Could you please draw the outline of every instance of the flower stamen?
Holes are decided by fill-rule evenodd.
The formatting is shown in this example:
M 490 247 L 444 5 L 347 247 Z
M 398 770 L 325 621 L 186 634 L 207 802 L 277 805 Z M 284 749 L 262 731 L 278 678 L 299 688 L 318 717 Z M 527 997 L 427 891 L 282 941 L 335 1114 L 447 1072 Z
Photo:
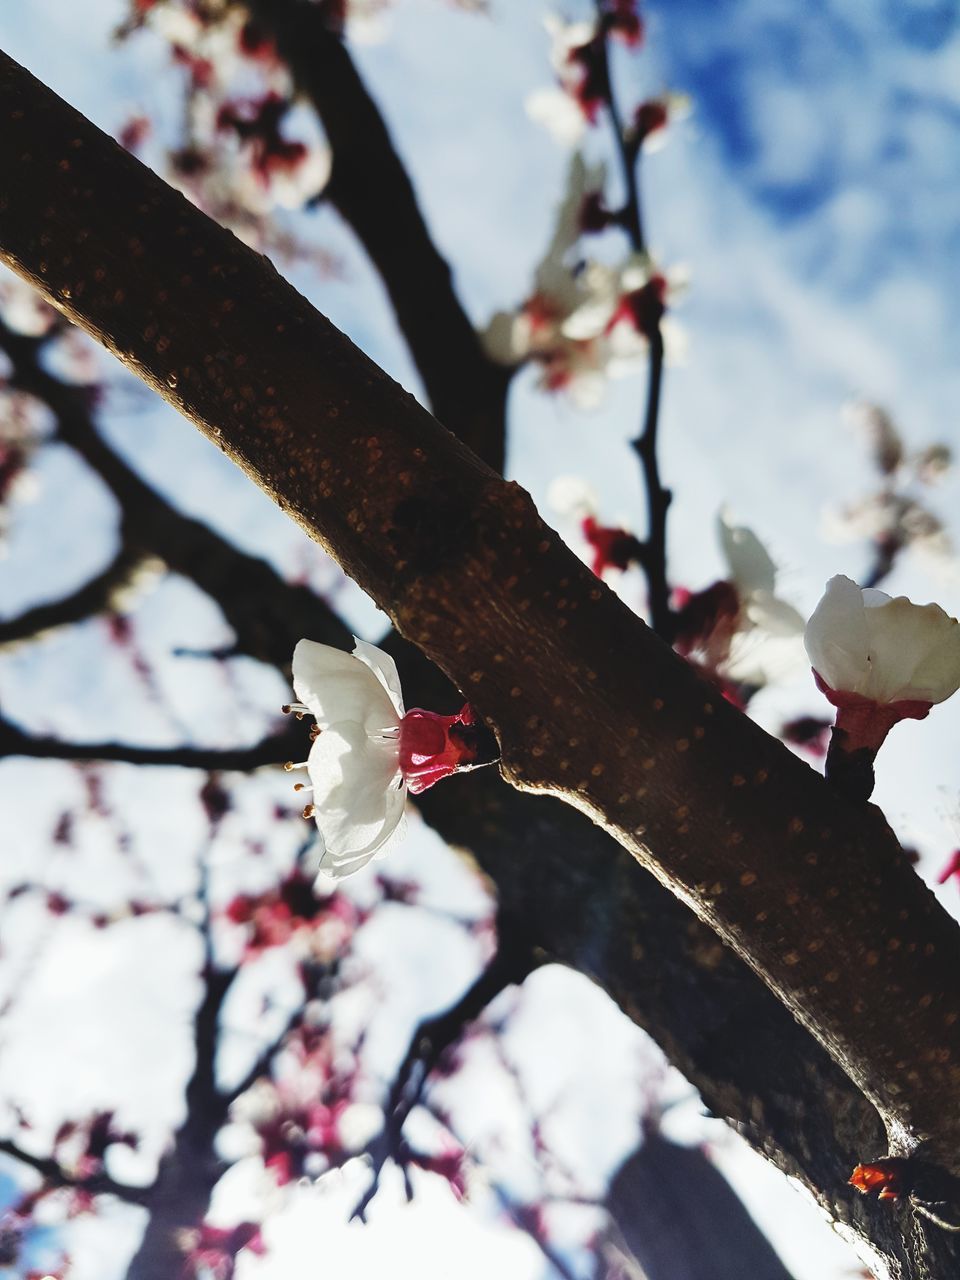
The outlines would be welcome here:
M 288 772 L 299 769 L 305 769 L 309 766 L 307 761 L 296 763 L 292 761 L 286 761 L 283 765 L 284 770 Z

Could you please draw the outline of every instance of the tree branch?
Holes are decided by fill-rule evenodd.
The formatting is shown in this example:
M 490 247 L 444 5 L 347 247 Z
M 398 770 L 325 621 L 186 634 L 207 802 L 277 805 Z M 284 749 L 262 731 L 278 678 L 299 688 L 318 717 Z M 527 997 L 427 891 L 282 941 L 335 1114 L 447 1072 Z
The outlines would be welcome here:
M 195 1065 L 186 1089 L 186 1118 L 175 1135 L 170 1150 L 164 1155 L 146 1205 L 150 1215 L 144 1234 L 127 1272 L 126 1280 L 167 1280 L 180 1274 L 183 1266 L 182 1231 L 199 1226 L 208 1211 L 212 1192 L 227 1165 L 215 1154 L 215 1137 L 227 1118 L 230 1100 L 215 1087 L 216 1050 L 221 1011 L 238 969 L 217 969 L 212 963 L 208 936 L 202 973 L 203 997 L 194 1015 Z
M 251 747 L 224 750 L 187 746 L 156 748 L 116 742 L 100 743 L 83 743 L 69 742 L 53 736 L 36 736 L 28 734 L 7 720 L 0 717 L 0 757 L 13 756 L 71 761 L 99 761 L 120 762 L 138 765 L 175 766 L 212 771 L 248 772 L 264 766 L 282 763 L 303 747 L 303 735 L 291 726 Z
M 59 600 L 30 608 L 18 616 L 0 623 L 0 647 L 32 639 L 51 629 L 80 622 L 108 609 L 117 595 L 135 580 L 138 570 L 142 567 L 146 554 L 141 548 L 126 541 L 122 536 L 122 544 L 112 563 L 104 570 L 75 591 Z
M 652 294 L 650 301 L 649 361 L 647 395 L 641 433 L 630 443 L 640 461 L 647 501 L 647 534 L 642 546 L 641 564 L 647 580 L 651 624 L 654 631 L 669 642 L 674 638 L 674 622 L 667 571 L 667 517 L 672 498 L 671 491 L 663 486 L 660 475 L 657 447 L 659 415 L 664 359 L 664 345 L 660 321 L 663 308 L 659 298 Z M 598 50 L 600 77 L 626 194 L 620 221 L 635 254 L 646 256 L 647 250 L 643 222 L 639 180 L 640 146 L 629 142 L 610 73 L 603 0 L 596 0 L 598 23 Z
M 404 1154 L 403 1129 L 410 1114 L 420 1101 L 430 1073 L 437 1067 L 445 1051 L 461 1038 L 469 1024 L 477 1019 L 497 996 L 509 986 L 522 983 L 542 959 L 532 954 L 527 934 L 513 930 L 501 912 L 498 919 L 498 947 L 493 959 L 460 999 L 442 1014 L 423 1020 L 415 1029 L 406 1054 L 396 1073 L 385 1104 L 383 1129 L 371 1142 L 368 1152 L 372 1160 L 371 1181 L 353 1212 L 354 1217 L 365 1221 L 366 1211 L 378 1191 L 383 1168 L 390 1158 L 402 1164 Z
M 837 1167 L 850 1167 L 859 1151 L 882 1152 L 884 1139 L 876 1112 L 745 966 L 652 878 L 638 875 L 631 859 L 600 829 L 557 801 L 520 796 L 490 772 L 434 790 L 419 799 L 425 818 L 451 843 L 470 850 L 512 911 L 514 929 L 521 920 L 532 943 L 550 957 L 592 976 L 633 1020 L 644 1026 L 696 1086 L 715 1113 L 731 1118 L 754 1144 L 789 1174 L 803 1181 L 836 1218 L 855 1221 L 865 1236 L 881 1239 L 894 1257 L 902 1246 L 889 1212 L 837 1183 Z M 102 465 L 124 511 L 156 552 L 216 598 L 237 634 L 236 650 L 284 665 L 297 639 L 306 634 L 344 648 L 350 635 L 309 592 L 285 583 L 263 562 L 250 558 L 179 512 L 146 486 L 100 441 L 74 388 L 64 388 L 36 368 L 37 343 L 16 338 L 18 379 L 52 401 L 65 416 L 67 436 L 92 463 Z M 387 642 L 413 703 L 457 709 L 460 699 L 438 670 L 395 633 Z M 272 1045 L 253 1075 L 263 1074 L 276 1047 Z
M 844 1065 L 884 1114 L 894 1145 L 934 1137 L 946 1162 L 957 1146 L 957 929 L 910 869 L 877 811 L 844 803 L 817 776 L 721 700 L 593 579 L 538 520 L 524 495 L 482 467 L 253 255 L 218 230 L 68 109 L 8 64 L 0 77 L 0 110 L 11 125 L 0 135 L 0 161 L 24 179 L 0 211 L 0 240 L 9 261 L 95 332 L 222 446 L 307 529 L 337 551 L 346 568 L 392 613 L 399 626 L 463 686 L 502 739 L 507 774 L 515 785 L 552 792 L 592 814 L 733 945 Z M 196 256 L 184 274 L 177 247 L 186 236 Z
M 332 175 L 324 194 L 356 234 L 384 282 L 401 329 L 420 372 L 434 415 L 496 471 L 503 471 L 507 390 L 513 371 L 489 360 L 453 288 L 450 267 L 434 246 L 411 183 L 375 103 L 365 87 L 341 38 L 329 30 L 322 7 L 289 0 L 244 0 L 247 7 L 274 42 L 291 71 L 299 91 L 311 101 L 320 118 L 332 149 Z
M 219 603 L 227 621 L 242 638 L 240 651 L 283 669 L 289 664 L 293 641 L 305 635 L 342 648 L 350 642 L 350 634 L 325 603 L 307 588 L 286 584 L 266 561 L 239 551 L 208 526 L 175 510 L 163 497 L 142 480 L 105 442 L 91 421 L 88 398 L 83 388 L 60 382 L 40 361 L 44 341 L 9 330 L 0 318 L 0 344 L 14 364 L 9 383 L 44 400 L 57 417 L 60 438 L 77 451 L 107 484 L 121 508 L 123 537 L 135 546 L 149 547 L 170 569 L 187 577 Z
M 53 1186 L 81 1190 L 94 1194 L 112 1195 L 124 1202 L 141 1206 L 145 1204 L 150 1196 L 151 1187 L 139 1188 L 116 1182 L 104 1172 L 87 1175 L 74 1175 L 67 1171 L 53 1157 L 40 1157 L 27 1152 L 10 1139 L 0 1139 L 0 1154 L 7 1156 L 31 1168 Z

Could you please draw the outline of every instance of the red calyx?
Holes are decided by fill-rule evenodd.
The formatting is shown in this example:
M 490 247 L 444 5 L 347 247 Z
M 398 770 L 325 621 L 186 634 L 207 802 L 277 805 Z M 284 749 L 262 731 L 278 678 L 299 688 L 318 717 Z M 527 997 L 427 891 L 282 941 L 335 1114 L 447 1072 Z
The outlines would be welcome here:
M 661 274 L 654 274 L 641 288 L 622 295 L 606 327 L 606 332 L 610 333 L 618 323 L 625 320 L 649 339 L 657 328 L 666 310 L 667 281 Z
M 603 104 L 609 87 L 606 72 L 602 41 L 600 37 L 595 37 L 585 44 L 571 49 L 568 55 L 568 60 L 579 68 L 580 79 L 573 94 L 584 116 L 590 124 L 594 123 Z
M 876 1194 L 880 1200 L 898 1200 L 909 1191 L 907 1175 L 907 1160 L 900 1158 L 884 1158 L 871 1163 L 857 1165 L 847 1183 L 864 1194 Z
M 477 748 L 470 730 L 475 721 L 470 704 L 466 704 L 457 715 L 444 716 L 417 708 L 409 710 L 401 721 L 399 747 L 401 772 L 412 794 L 420 794 L 437 782 L 477 760 Z
M 600 526 L 594 516 L 587 516 L 582 520 L 581 529 L 584 537 L 593 550 L 592 570 L 597 577 L 602 577 L 606 569 L 613 568 L 624 571 L 638 559 L 639 543 L 635 536 L 622 528 Z
M 934 703 L 920 700 L 902 700 L 880 703 L 856 693 L 833 690 L 815 669 L 814 675 L 817 686 L 837 709 L 836 735 L 840 748 L 848 753 L 865 749 L 877 753 L 893 725 L 906 718 L 924 719 L 929 713 Z
M 579 216 L 579 223 L 581 231 L 585 233 L 600 233 L 617 220 L 616 215 L 606 208 L 603 202 L 602 192 L 590 192 L 585 196 L 581 205 Z
M 222 130 L 233 129 L 241 140 L 251 143 L 253 151 L 253 167 L 263 180 L 267 181 L 273 172 L 293 170 L 302 162 L 308 152 L 305 143 L 284 139 L 280 133 L 280 126 L 291 105 L 289 101 L 272 91 L 260 100 L 226 103 L 218 110 L 217 127 Z
M 668 113 L 667 108 L 661 100 L 651 99 L 644 102 L 637 108 L 634 119 L 637 140 L 641 142 L 649 136 L 666 125 L 668 121 Z
M 637 10 L 637 0 L 608 0 L 602 20 L 604 29 L 630 47 L 636 48 L 642 43 L 645 31 L 643 21 Z
M 960 883 L 960 848 L 952 852 L 948 861 L 937 878 L 937 883 L 941 885 L 947 883 L 951 878 L 957 878 Z

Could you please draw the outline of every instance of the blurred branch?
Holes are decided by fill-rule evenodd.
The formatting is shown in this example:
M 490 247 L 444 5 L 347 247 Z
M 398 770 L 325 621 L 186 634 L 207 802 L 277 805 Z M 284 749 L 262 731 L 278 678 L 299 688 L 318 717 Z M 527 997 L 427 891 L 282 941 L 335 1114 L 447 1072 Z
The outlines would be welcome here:
M 215 1087 L 216 1052 L 221 1011 L 238 969 L 215 969 L 210 960 L 208 947 L 202 972 L 203 996 L 194 1016 L 195 1065 L 186 1089 L 186 1117 L 166 1155 L 162 1158 L 156 1179 L 145 1205 L 150 1215 L 144 1234 L 127 1271 L 126 1280 L 167 1280 L 181 1274 L 184 1263 L 180 1232 L 198 1226 L 206 1215 L 214 1187 L 227 1166 L 215 1152 L 215 1137 L 227 1118 L 230 1100 Z
M 341 38 L 329 29 L 322 6 L 290 0 L 244 0 L 261 27 L 268 33 L 289 67 L 299 90 L 311 101 L 320 118 L 332 150 L 332 174 L 324 195 L 354 231 L 381 277 L 425 387 L 434 415 L 498 472 L 503 470 L 507 389 L 513 372 L 489 360 L 453 288 L 450 268 L 433 243 L 406 169 L 395 149 L 377 105 L 368 92 Z
M 241 552 L 206 525 L 177 511 L 165 498 L 144 482 L 105 442 L 92 423 L 86 389 L 61 382 L 42 366 L 43 340 L 11 331 L 0 319 L 0 345 L 14 365 L 9 383 L 42 399 L 57 416 L 60 438 L 76 450 L 107 484 L 121 508 L 123 537 L 135 548 L 146 547 L 161 558 L 171 571 L 182 574 L 215 599 L 239 638 L 238 650 L 283 669 L 289 662 L 296 639 L 305 636 L 343 647 L 351 635 L 323 601 L 307 588 L 287 584 L 266 561 Z
M 15 756 L 73 761 L 106 761 L 142 765 L 171 766 L 207 770 L 246 772 L 265 766 L 283 763 L 297 751 L 304 751 L 303 735 L 291 726 L 251 747 L 225 750 L 187 746 L 168 748 L 142 747 L 120 742 L 96 743 L 75 743 L 53 736 L 32 736 L 5 719 L 0 718 L 0 757 Z
M 229 1103 L 244 1095 L 260 1079 L 269 1074 L 274 1061 L 292 1032 L 300 1026 L 305 1016 L 305 1003 L 292 1010 L 283 1028 L 263 1049 L 242 1079 L 224 1093 Z
M 0 622 L 0 646 L 35 638 L 41 634 L 54 628 L 81 622 L 110 608 L 116 595 L 132 584 L 148 553 L 122 538 L 121 547 L 111 564 L 102 572 L 75 591 L 59 600 L 30 608 L 16 617 Z
M 509 927 L 501 914 L 499 921 L 497 952 L 482 973 L 457 1002 L 442 1014 L 422 1021 L 415 1030 L 406 1054 L 392 1083 L 384 1109 L 384 1127 L 370 1144 L 369 1153 L 372 1159 L 371 1183 L 351 1215 L 362 1220 L 378 1189 L 383 1168 L 389 1159 L 404 1166 L 404 1143 L 402 1130 L 410 1114 L 420 1101 L 430 1073 L 437 1067 L 444 1053 L 462 1038 L 468 1026 L 479 1017 L 494 999 L 509 986 L 521 984 L 544 957 L 533 956 L 527 936 Z
M 86 1175 L 75 1175 L 66 1170 L 52 1157 L 39 1157 L 23 1150 L 19 1145 L 9 1139 L 0 1139 L 0 1155 L 5 1155 L 29 1167 L 42 1176 L 44 1180 L 53 1186 L 85 1191 L 97 1195 L 102 1194 L 111 1195 L 127 1203 L 143 1206 L 148 1200 L 152 1189 L 134 1187 L 119 1183 L 103 1172 Z

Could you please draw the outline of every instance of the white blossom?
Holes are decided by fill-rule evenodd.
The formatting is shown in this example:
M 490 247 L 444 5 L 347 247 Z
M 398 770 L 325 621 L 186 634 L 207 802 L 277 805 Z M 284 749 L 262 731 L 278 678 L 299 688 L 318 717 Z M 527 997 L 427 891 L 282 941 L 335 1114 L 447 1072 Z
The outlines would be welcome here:
M 296 645 L 293 660 L 293 684 L 301 705 L 316 719 L 318 731 L 306 764 L 312 788 L 312 813 L 324 845 L 319 871 L 338 878 L 362 868 L 387 845 L 398 831 L 404 812 L 406 787 L 400 768 L 399 732 L 404 710 L 397 669 L 391 657 L 374 646 L 357 639 L 353 655 L 306 639 Z
M 960 687 L 960 624 L 936 604 L 915 605 L 905 597 L 892 598 L 880 590 L 860 587 L 846 576 L 836 576 L 829 581 L 824 595 L 806 626 L 804 641 L 814 671 L 832 693 L 851 694 L 881 704 L 908 702 L 932 705 L 944 701 Z
M 726 677 L 739 683 L 762 686 L 787 675 L 803 661 L 800 641 L 805 621 L 796 608 L 775 593 L 777 567 L 759 538 L 748 527 L 732 524 L 728 512 L 720 512 L 717 522 L 718 537 L 728 568 L 728 579 L 735 588 L 740 606 L 728 644 L 728 651 L 718 665 Z

